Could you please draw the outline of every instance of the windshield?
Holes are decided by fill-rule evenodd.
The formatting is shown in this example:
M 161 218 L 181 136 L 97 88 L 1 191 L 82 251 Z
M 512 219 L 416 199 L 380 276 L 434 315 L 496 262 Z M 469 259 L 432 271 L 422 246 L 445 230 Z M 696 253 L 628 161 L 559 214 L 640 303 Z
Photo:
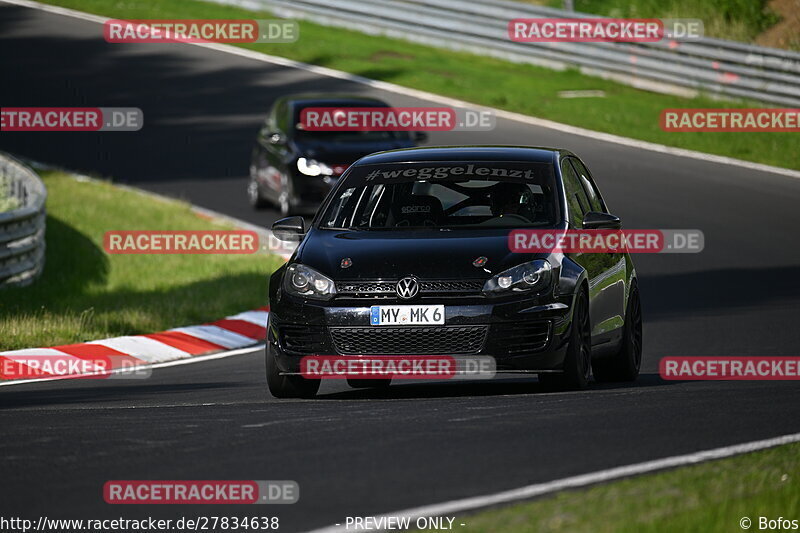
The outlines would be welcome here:
M 508 163 L 502 162 L 468 163 L 411 163 L 376 166 L 371 165 L 355 168 L 337 190 L 319 222 L 319 227 L 355 230 L 413 229 L 504 228 L 552 226 L 556 224 L 558 216 L 553 168 L 550 163 Z

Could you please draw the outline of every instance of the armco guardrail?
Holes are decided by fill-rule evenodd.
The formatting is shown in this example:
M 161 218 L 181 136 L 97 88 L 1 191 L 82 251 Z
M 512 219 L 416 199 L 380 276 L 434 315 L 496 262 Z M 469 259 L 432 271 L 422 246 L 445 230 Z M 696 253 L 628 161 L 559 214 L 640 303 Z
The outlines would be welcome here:
M 517 43 L 508 39 L 507 24 L 513 18 L 568 18 L 596 16 L 501 0 L 484 0 L 475 3 L 465 0 L 273 0 L 214 0 L 220 3 L 234 4 L 250 8 L 267 8 L 279 16 L 308 19 L 326 25 L 345 27 L 374 34 L 378 33 L 432 45 L 499 57 L 516 62 L 535 64 L 558 69 L 577 66 L 584 73 L 604 77 L 642 88 L 691 96 L 700 92 L 800 108 L 800 53 L 710 38 L 685 42 L 633 43 Z
M 4 210 L 0 210 L 0 288 L 26 285 L 34 281 L 42 271 L 45 260 L 45 218 L 46 189 L 38 175 L 31 169 L 7 154 L 0 153 L 0 204 L 4 204 Z

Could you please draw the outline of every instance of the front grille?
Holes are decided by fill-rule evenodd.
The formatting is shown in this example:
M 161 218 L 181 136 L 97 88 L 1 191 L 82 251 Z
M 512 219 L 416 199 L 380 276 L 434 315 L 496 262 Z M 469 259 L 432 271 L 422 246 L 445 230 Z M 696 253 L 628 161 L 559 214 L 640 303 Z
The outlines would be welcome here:
M 464 281 L 420 281 L 420 289 L 422 293 L 479 293 L 482 289 L 485 282 L 478 280 L 468 280 Z
M 393 298 L 397 296 L 396 291 L 397 280 L 392 281 L 348 281 L 336 283 L 337 295 L 358 298 Z M 484 280 L 433 280 L 429 281 L 420 281 L 420 295 L 425 296 L 443 295 L 447 296 L 466 295 L 476 295 L 481 292 L 484 284 Z
M 337 294 L 342 295 L 351 295 L 355 296 L 368 295 L 379 295 L 383 294 L 392 295 L 396 295 L 396 281 L 392 282 L 343 282 L 336 285 Z
M 540 351 L 546 347 L 550 338 L 550 321 L 533 321 L 527 322 L 497 324 L 492 327 L 492 337 L 496 344 L 496 351 L 498 355 L 518 355 Z
M 325 353 L 327 346 L 325 328 L 321 326 L 291 325 L 279 325 L 280 343 L 284 351 L 295 354 L 318 354 Z
M 489 329 L 485 326 L 386 327 L 377 326 L 373 327 L 333 327 L 329 328 L 336 351 L 344 355 L 408 355 L 467 354 L 476 353 L 482 349 Z

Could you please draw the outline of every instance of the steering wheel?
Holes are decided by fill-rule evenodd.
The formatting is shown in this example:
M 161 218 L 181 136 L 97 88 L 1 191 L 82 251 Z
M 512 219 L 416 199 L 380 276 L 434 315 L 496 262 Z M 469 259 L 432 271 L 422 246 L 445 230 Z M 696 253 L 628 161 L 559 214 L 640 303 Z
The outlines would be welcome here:
M 437 225 L 435 221 L 431 219 L 426 219 L 422 222 L 422 226 L 429 227 L 436 227 Z M 410 226 L 410 222 L 406 219 L 404 219 L 395 224 L 395 227 L 406 227 Z

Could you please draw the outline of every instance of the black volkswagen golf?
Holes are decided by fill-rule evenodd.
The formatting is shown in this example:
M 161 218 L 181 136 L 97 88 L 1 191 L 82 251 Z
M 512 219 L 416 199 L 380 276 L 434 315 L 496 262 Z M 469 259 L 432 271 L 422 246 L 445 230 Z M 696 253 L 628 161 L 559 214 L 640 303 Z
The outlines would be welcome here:
M 461 358 L 492 356 L 498 372 L 537 373 L 540 381 L 553 388 L 585 388 L 591 374 L 599 381 L 635 380 L 639 372 L 642 350 L 642 317 L 635 269 L 628 253 L 515 253 L 509 246 L 509 232 L 520 229 L 620 229 L 620 219 L 610 214 L 586 166 L 570 151 L 544 148 L 478 146 L 416 148 L 383 152 L 364 157 L 351 166 L 322 205 L 307 231 L 300 216 L 277 221 L 272 228 L 278 238 L 302 240 L 291 259 L 271 276 L 267 353 L 267 382 L 272 395 L 279 397 L 310 397 L 317 393 L 321 381 L 301 376 L 300 358 L 310 355 L 355 356 L 446 355 Z M 388 322 L 394 309 L 414 304 L 430 309 L 431 323 Z M 375 385 L 375 380 L 355 380 L 351 386 Z

